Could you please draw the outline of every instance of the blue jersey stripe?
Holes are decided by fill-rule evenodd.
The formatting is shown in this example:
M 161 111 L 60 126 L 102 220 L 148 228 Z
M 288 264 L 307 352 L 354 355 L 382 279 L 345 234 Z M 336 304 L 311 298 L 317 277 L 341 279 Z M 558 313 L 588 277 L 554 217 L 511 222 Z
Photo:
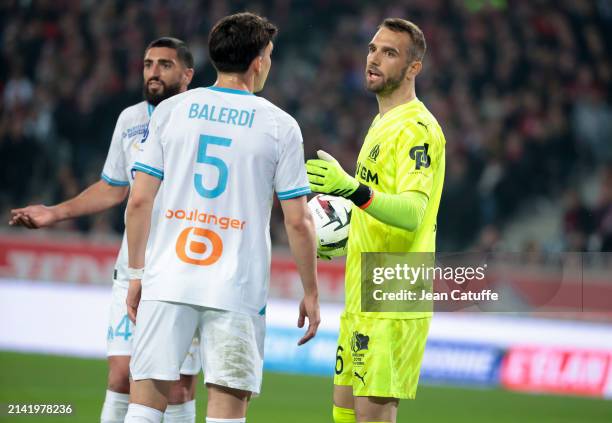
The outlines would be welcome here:
M 143 169 L 150 170 L 150 171 L 158 173 L 163 176 L 164 173 L 163 170 L 158 169 L 140 162 L 135 162 L 133 166 L 133 167 L 137 167 L 137 166 Z
M 310 193 L 310 188 L 307 186 L 303 187 L 301 187 L 289 190 L 278 192 L 277 193 L 278 196 L 283 196 L 292 194 L 299 191 L 308 190 Z
M 102 173 L 101 175 L 101 179 L 102 179 L 107 183 L 112 186 L 129 186 L 129 182 L 127 181 L 121 181 L 113 179 Z
M 133 164 L 132 170 L 143 172 L 156 177 L 163 181 L 164 178 L 164 172 L 162 171 L 147 165 L 137 162 Z
M 206 88 L 214 91 L 243 95 L 254 95 L 253 93 L 246 91 L 228 88 L 223 87 L 211 86 Z
M 135 167 L 131 170 L 148 174 L 162 180 L 164 179 L 163 175 L 158 174 L 145 169 L 141 169 L 137 167 Z
M 309 187 L 305 187 L 299 189 L 288 191 L 281 193 L 277 193 L 277 196 L 279 200 L 285 200 L 302 196 L 312 193 Z
M 133 170 L 138 170 L 143 171 L 147 173 L 154 174 L 158 176 L 162 177 L 164 176 L 163 172 L 158 171 L 154 169 L 148 168 L 150 167 L 144 167 L 136 164 L 133 166 Z

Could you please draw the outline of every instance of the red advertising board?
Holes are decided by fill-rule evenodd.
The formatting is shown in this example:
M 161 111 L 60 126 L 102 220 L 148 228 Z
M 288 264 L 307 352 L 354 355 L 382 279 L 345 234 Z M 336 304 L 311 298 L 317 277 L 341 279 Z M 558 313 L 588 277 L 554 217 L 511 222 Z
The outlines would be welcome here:
M 0 235 L 0 277 L 20 279 L 48 281 L 59 281 L 88 284 L 110 284 L 120 243 L 101 243 L 85 240 L 43 237 L 21 237 Z M 290 255 L 273 254 L 271 269 L 271 277 L 270 292 L 272 297 L 281 298 L 299 298 L 302 290 L 296 267 Z M 331 263 L 323 262 L 319 263 L 318 272 L 321 300 L 342 302 L 344 291 L 344 263 L 338 260 Z
M 612 378 L 612 352 L 606 351 L 536 347 L 512 347 L 507 353 L 502 363 L 501 374 L 501 382 L 503 386 L 509 389 L 521 391 L 596 396 L 603 397 Z
M 116 258 L 119 247 L 119 243 L 105 244 L 99 244 L 88 241 L 74 240 L 65 240 L 53 238 L 28 238 L 4 236 L 0 236 L 0 277 L 35 280 L 54 281 L 63 281 L 75 283 L 109 283 L 112 277 Z

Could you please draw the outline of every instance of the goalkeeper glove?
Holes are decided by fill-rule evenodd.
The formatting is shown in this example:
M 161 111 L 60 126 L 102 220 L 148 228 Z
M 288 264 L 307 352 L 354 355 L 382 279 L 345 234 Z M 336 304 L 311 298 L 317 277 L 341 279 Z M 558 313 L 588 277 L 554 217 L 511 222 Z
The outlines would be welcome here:
M 320 149 L 317 153 L 319 159 L 307 160 L 306 167 L 311 190 L 317 192 L 346 197 L 354 192 L 359 187 L 359 182 L 344 171 L 338 161 L 329 154 Z
M 330 260 L 336 257 L 346 256 L 347 252 L 347 248 L 346 244 L 343 248 L 324 246 L 317 245 L 317 258 L 324 260 Z
M 332 257 L 319 250 L 317 250 L 317 258 L 328 261 L 332 260 Z
M 316 192 L 330 194 L 347 198 L 360 207 L 368 202 L 373 194 L 370 188 L 360 183 L 354 178 L 345 172 L 337 160 L 323 150 L 317 152 L 318 159 L 309 160 L 305 163 L 311 191 Z

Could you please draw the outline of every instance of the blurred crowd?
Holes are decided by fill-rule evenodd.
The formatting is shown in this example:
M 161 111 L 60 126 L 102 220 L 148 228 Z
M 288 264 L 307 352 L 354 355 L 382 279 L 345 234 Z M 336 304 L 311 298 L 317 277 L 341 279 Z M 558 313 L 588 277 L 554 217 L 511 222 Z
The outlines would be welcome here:
M 570 189 L 565 193 L 564 204 L 563 224 L 564 241 L 569 251 L 601 251 L 612 252 L 612 166 L 607 166 L 602 171 L 596 184 L 597 191 L 594 204 L 587 204 L 578 190 Z
M 214 72 L 207 58 L 207 32 L 219 17 L 245 9 L 263 14 L 279 26 L 269 81 L 262 95 L 294 115 L 302 128 L 307 156 L 324 147 L 352 172 L 362 140 L 377 110 L 375 98 L 364 90 L 363 75 L 368 42 L 384 17 L 395 16 L 412 20 L 424 30 L 428 45 L 423 71 L 417 79 L 417 94 L 442 124 L 447 140 L 446 183 L 439 217 L 438 246 L 441 251 L 461 250 L 495 237 L 507 221 L 538 198 L 547 198 L 565 209 L 559 240 L 570 250 L 612 250 L 612 106 L 612 3 L 608 1 L 468 0 L 361 1 L 349 0 L 277 0 L 266 2 L 176 0 L 162 1 L 6 0 L 0 6 L 0 215 L 4 216 L 11 207 L 35 203 L 50 204 L 69 198 L 98 179 L 118 114 L 125 107 L 141 100 L 143 48 L 154 38 L 167 34 L 187 40 L 194 54 L 197 72 L 191 87 L 214 84 Z M 98 235 L 122 231 L 121 210 L 62 224 L 64 228 Z M 600 184 L 597 202 L 587 205 L 581 195 L 588 177 Z M 286 242 L 278 206 L 273 213 L 272 236 L 277 245 Z

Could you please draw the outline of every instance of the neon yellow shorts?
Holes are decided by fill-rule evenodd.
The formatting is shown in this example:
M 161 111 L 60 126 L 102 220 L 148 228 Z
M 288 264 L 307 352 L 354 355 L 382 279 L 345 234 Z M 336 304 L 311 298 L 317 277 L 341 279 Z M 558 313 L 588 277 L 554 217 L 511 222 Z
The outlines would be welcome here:
M 429 329 L 431 318 L 407 319 L 391 319 L 369 318 L 358 314 L 342 313 L 336 358 L 334 385 L 353 386 L 353 396 L 365 396 L 388 397 L 404 399 L 415 399 L 421 365 Z

